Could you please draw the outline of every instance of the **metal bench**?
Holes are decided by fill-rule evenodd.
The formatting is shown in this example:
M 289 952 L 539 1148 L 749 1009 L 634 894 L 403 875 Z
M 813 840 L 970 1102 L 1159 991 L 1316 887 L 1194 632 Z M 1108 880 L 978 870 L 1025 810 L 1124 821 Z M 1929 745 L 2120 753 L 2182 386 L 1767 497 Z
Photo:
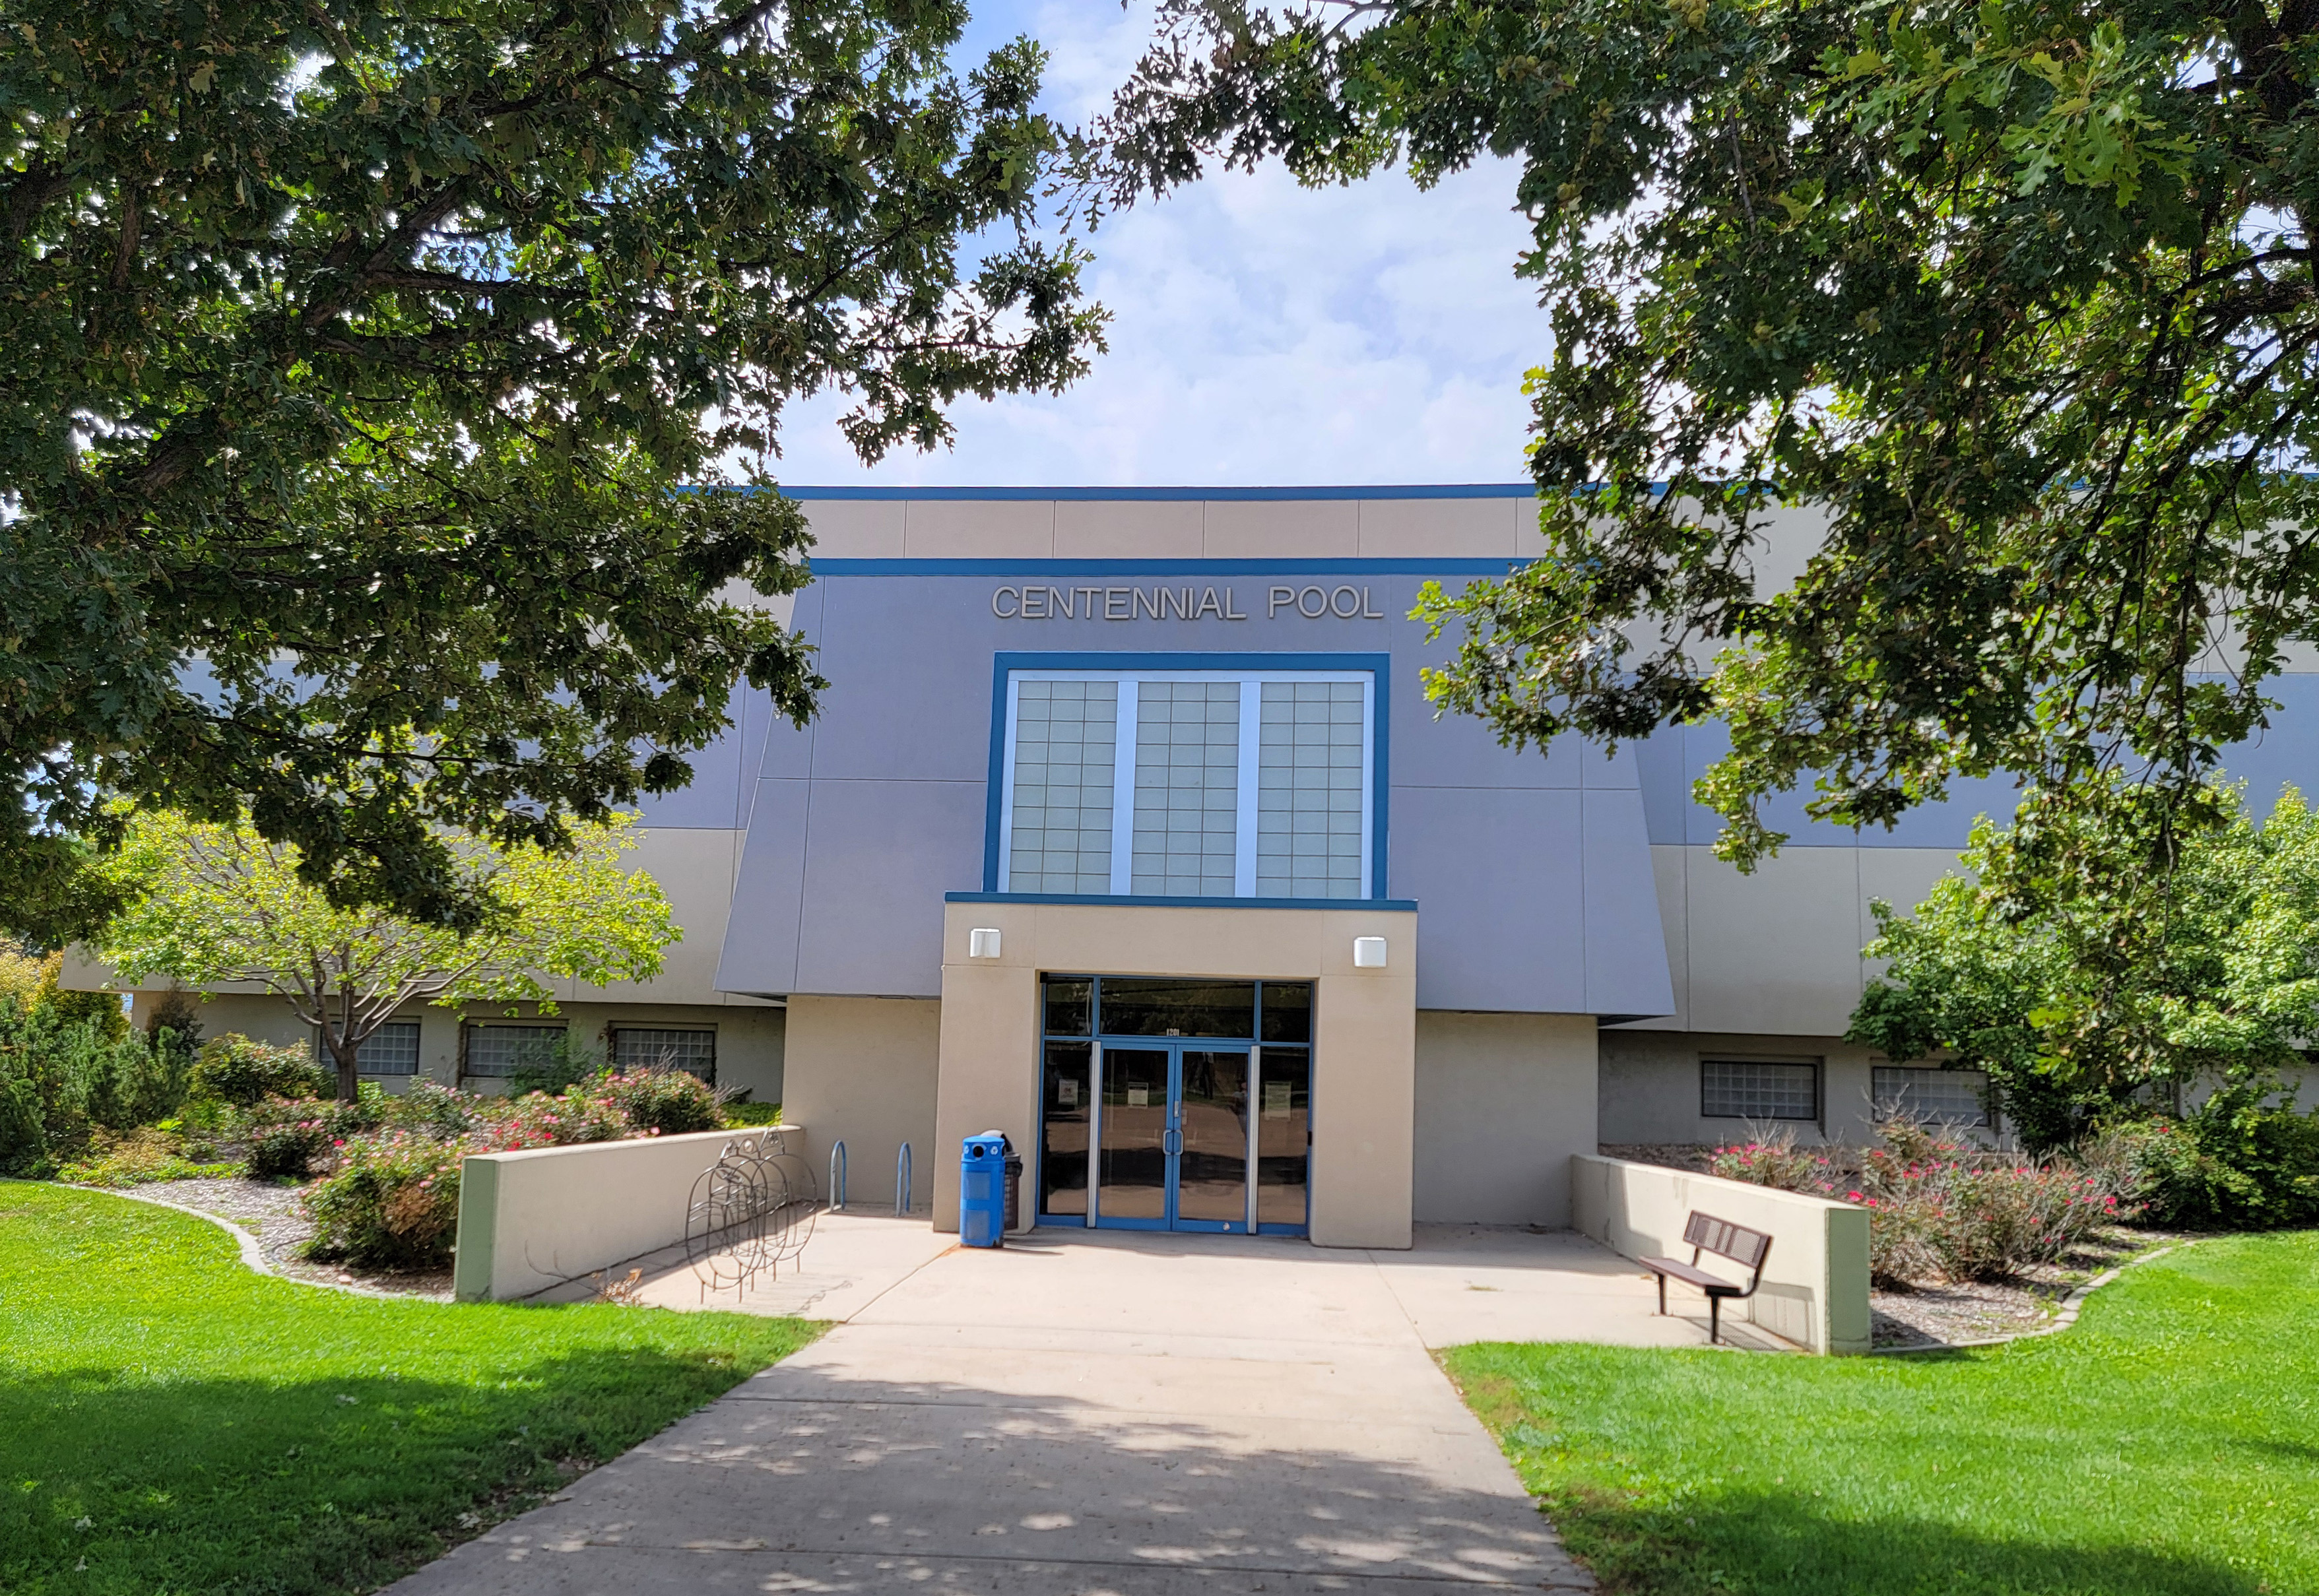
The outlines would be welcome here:
M 1744 1301 L 1755 1294 L 1772 1240 L 1768 1234 L 1749 1230 L 1694 1210 L 1688 1216 L 1683 1240 L 1694 1249 L 1690 1263 L 1659 1256 L 1638 1260 L 1657 1277 L 1659 1315 L 1666 1314 L 1666 1284 L 1670 1276 L 1702 1290 L 1710 1308 L 1710 1342 L 1719 1342 L 1719 1309 L 1724 1300 Z M 1697 1267 L 1702 1252 L 1729 1259 L 1752 1271 L 1745 1288 Z

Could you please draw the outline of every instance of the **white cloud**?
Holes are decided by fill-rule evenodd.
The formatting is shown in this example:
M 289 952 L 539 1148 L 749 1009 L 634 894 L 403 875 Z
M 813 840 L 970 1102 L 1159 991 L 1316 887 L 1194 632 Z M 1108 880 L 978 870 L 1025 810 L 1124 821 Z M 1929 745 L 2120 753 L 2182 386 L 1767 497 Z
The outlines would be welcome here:
M 790 413 L 778 476 L 794 483 L 1024 484 L 1312 483 L 1520 480 L 1527 412 L 1520 375 L 1548 354 L 1548 330 L 1531 288 L 1512 275 L 1529 228 L 1511 209 L 1512 172 L 1492 163 L 1422 192 L 1397 171 L 1350 188 L 1302 190 L 1279 168 L 1218 176 L 1107 221 L 1096 235 L 1087 289 L 1113 312 L 1109 349 L 1087 377 L 1060 395 L 961 402 L 954 447 L 929 456 L 903 453 L 865 470 L 833 424 L 844 404 L 827 395 Z M 980 41 L 1030 31 L 1051 50 L 1048 102 L 1056 115 L 1080 121 L 1098 112 L 1147 38 L 1148 14 L 1096 2 L 983 11 L 972 33 Z

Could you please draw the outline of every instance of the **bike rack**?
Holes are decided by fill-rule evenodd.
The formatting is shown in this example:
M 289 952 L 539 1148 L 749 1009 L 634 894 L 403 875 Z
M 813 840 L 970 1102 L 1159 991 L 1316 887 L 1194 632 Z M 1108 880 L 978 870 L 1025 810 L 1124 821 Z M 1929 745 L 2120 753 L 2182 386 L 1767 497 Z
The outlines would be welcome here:
M 897 1217 L 906 1216 L 908 1211 L 912 1180 L 912 1145 L 905 1141 L 898 1151 L 895 1213 Z
M 830 1207 L 832 1211 L 842 1211 L 845 1206 L 847 1157 L 845 1143 L 842 1139 L 834 1142 L 830 1151 L 829 1174 Z

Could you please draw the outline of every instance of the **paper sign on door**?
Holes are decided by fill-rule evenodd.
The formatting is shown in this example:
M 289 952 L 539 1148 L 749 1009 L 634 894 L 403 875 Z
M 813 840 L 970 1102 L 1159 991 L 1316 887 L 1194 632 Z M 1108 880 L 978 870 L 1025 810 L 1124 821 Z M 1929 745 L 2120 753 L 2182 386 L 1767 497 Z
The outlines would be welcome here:
M 1292 1083 L 1267 1081 L 1263 1083 L 1263 1100 L 1262 1117 L 1268 1120 L 1289 1118 L 1292 1111 Z
M 1127 1099 L 1129 1106 L 1148 1106 L 1150 1102 L 1150 1088 L 1139 1087 L 1130 1087 L 1127 1090 Z
M 1079 1084 L 1076 1079 L 1063 1078 L 1057 1081 L 1059 1107 L 1072 1108 L 1078 1105 L 1079 1098 Z

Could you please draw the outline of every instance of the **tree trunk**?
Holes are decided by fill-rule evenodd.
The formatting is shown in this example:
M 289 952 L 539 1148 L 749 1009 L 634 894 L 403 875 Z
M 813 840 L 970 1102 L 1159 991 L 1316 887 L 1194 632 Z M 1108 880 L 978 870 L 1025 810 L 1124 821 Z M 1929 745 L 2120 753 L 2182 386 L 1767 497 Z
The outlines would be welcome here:
M 326 1025 L 324 1031 L 325 1041 L 336 1066 L 337 1079 L 335 1096 L 337 1101 L 350 1103 L 357 1098 L 357 1045 L 345 1045 L 341 1037 L 332 1032 Z

